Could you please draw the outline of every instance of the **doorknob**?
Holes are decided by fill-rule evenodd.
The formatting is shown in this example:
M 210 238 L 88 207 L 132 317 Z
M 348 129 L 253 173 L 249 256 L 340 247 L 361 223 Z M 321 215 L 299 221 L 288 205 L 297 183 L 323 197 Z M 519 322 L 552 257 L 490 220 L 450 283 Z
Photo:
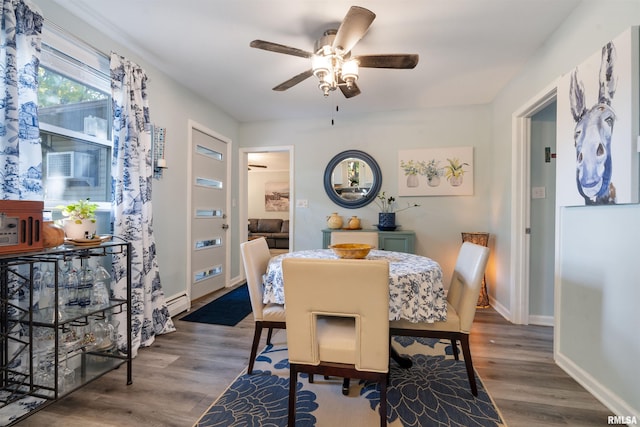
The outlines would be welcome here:
M 227 224 L 223 224 L 222 226 L 222 230 L 223 229 L 225 230 L 229 228 L 229 225 Z

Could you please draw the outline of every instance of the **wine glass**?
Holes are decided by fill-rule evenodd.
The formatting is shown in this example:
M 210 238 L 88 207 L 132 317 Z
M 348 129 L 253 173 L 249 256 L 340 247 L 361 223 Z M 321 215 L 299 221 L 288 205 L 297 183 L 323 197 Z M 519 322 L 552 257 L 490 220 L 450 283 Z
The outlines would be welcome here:
M 78 338 L 76 333 L 73 329 L 69 329 L 60 334 L 59 357 L 58 388 L 63 391 L 66 391 L 73 386 L 75 378 L 75 371 L 69 367 L 69 361 L 70 355 L 76 348 L 80 342 L 80 338 Z
M 47 262 L 44 270 L 42 273 L 42 280 L 40 302 L 40 309 L 47 309 L 47 313 L 51 312 L 51 317 L 47 320 L 53 321 L 53 315 L 54 317 L 56 303 L 55 298 L 55 275 L 53 271 L 51 271 L 51 263 Z M 59 304 L 59 309 L 61 309 L 64 304 Z M 61 299 L 60 294 L 58 299 Z
M 111 276 L 107 270 L 103 266 L 98 263 L 94 270 L 94 287 L 92 299 L 92 304 L 98 305 L 100 306 L 108 304 L 110 298 L 109 291 L 109 287 L 111 279 Z
M 78 282 L 78 294 L 77 292 L 78 306 L 85 307 L 91 304 L 94 285 L 94 273 L 87 261 L 82 267 L 79 273 Z
M 73 306 L 78 304 L 78 275 L 72 261 L 68 260 L 65 265 L 65 269 L 61 272 L 62 276 L 62 282 L 64 285 L 67 297 L 66 305 Z

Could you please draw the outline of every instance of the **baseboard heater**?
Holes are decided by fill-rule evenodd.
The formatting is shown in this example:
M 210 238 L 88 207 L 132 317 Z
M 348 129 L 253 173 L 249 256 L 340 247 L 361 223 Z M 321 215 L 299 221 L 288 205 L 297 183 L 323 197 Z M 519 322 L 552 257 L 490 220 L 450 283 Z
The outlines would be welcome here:
M 167 299 L 167 307 L 169 311 L 170 316 L 174 316 L 190 309 L 190 302 L 186 294 L 180 294 Z

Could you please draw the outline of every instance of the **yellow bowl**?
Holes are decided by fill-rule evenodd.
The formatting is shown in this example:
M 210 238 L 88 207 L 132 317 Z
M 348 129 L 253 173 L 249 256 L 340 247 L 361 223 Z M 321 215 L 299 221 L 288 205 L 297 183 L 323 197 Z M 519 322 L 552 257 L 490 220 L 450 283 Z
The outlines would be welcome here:
M 373 246 L 367 244 L 353 243 L 343 243 L 341 244 L 336 244 L 329 246 L 339 258 L 348 259 L 361 259 L 365 258 L 373 247 Z

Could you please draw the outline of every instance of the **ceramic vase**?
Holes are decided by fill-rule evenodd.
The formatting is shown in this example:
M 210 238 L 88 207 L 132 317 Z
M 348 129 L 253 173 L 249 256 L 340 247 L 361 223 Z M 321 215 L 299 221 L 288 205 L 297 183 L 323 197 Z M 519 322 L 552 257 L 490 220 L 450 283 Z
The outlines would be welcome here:
M 351 229 L 360 229 L 361 227 L 361 223 L 360 219 L 356 216 L 352 216 L 349 221 L 348 224 L 348 228 Z
M 329 229 L 338 229 L 342 228 L 343 222 L 343 221 L 342 217 L 337 214 L 337 212 L 333 212 L 328 218 L 327 216 L 327 225 Z

